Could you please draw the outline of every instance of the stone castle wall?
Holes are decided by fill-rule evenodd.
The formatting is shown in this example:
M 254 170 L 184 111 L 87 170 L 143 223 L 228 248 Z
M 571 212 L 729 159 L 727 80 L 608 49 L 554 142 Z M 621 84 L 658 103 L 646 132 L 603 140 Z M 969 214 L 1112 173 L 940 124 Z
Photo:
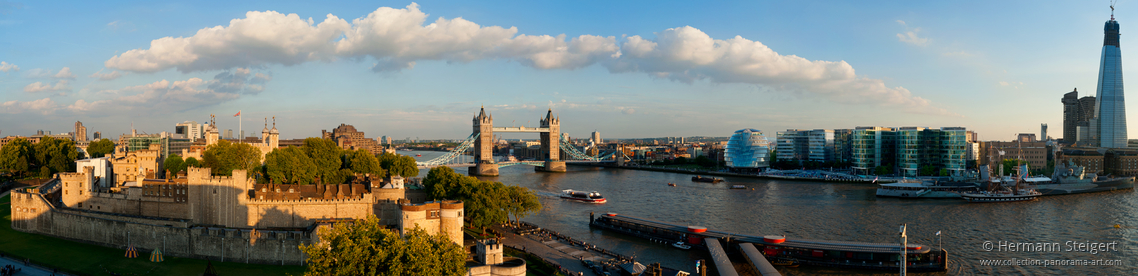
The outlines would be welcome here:
M 137 217 L 81 210 L 53 208 L 42 195 L 15 190 L 12 194 L 12 228 L 19 231 L 45 235 L 108 247 L 124 249 L 131 245 L 135 246 L 141 256 L 146 256 L 157 247 L 167 256 L 206 259 L 220 261 L 268 264 L 302 265 L 306 257 L 299 249 L 300 245 L 314 242 L 312 234 L 306 231 L 254 231 L 247 229 L 192 227 L 189 221 L 157 218 Z

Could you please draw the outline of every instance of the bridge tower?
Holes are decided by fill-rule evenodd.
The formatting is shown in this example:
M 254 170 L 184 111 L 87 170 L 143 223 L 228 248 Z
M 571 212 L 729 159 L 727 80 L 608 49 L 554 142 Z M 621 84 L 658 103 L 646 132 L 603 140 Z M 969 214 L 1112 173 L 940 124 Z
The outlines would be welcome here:
M 493 156 L 494 143 L 493 138 L 493 129 L 492 116 L 482 108 L 480 108 L 480 113 L 473 118 L 473 130 L 477 137 L 474 143 L 474 158 L 475 166 L 470 168 L 468 172 L 469 175 L 488 176 L 495 176 L 499 175 L 499 165 L 494 161 Z
M 554 117 L 550 108 L 545 118 L 540 120 L 540 128 L 548 128 L 548 132 L 540 132 L 541 142 L 541 149 L 542 155 L 545 159 L 545 163 L 544 167 L 535 167 L 536 171 L 557 172 L 566 172 L 566 163 L 560 159 L 560 123 L 559 118 Z

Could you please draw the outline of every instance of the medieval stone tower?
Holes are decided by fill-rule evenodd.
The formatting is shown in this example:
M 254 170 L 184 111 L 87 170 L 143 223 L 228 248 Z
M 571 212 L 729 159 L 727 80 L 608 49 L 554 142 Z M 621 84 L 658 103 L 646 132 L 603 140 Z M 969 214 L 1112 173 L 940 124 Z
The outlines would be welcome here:
M 480 108 L 480 113 L 473 118 L 473 130 L 476 136 L 474 143 L 474 152 L 475 166 L 470 168 L 469 175 L 496 176 L 499 174 L 499 167 L 493 159 L 493 151 L 494 147 L 493 138 L 493 120 L 491 115 L 484 108 Z

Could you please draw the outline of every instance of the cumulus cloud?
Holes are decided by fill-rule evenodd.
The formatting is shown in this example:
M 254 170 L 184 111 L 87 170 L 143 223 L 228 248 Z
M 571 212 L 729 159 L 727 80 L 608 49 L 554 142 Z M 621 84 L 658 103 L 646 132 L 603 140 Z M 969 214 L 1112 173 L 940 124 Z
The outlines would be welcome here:
M 19 72 L 20 68 L 14 64 L 9 63 L 2 61 L 0 61 L 0 72 L 6 72 L 15 71 Z
M 101 70 L 97 72 L 89 76 L 89 77 L 94 78 L 105 81 L 117 79 L 123 75 L 121 72 L 112 70 L 111 72 L 107 73 L 102 73 L 103 70 Z
M 58 73 L 53 76 L 54 78 L 67 79 L 74 79 L 75 75 L 70 71 L 69 67 L 63 67 Z
M 920 46 L 924 46 L 928 44 L 929 39 L 920 37 L 917 33 L 921 31 L 921 28 L 909 28 L 906 22 L 899 20 L 895 21 L 906 28 L 906 32 L 896 34 L 899 40 L 899 41 L 913 45 Z
M 49 98 L 43 98 L 43 99 L 31 101 L 9 101 L 0 103 L 0 109 L 2 109 L 4 113 L 12 114 L 16 114 L 28 112 L 39 112 L 45 114 L 51 114 L 57 107 L 56 103 Z
M 689 83 L 700 80 L 718 83 L 740 83 L 762 85 L 773 90 L 819 97 L 837 102 L 895 106 L 917 113 L 951 114 L 901 87 L 888 87 L 882 80 L 859 77 L 851 65 L 843 61 L 811 60 L 794 55 L 782 55 L 762 43 L 738 36 L 728 39 L 715 39 L 698 29 L 689 26 L 667 29 L 650 38 L 635 36 L 624 37 L 581 35 L 575 37 L 519 34 L 516 27 L 483 26 L 461 18 L 438 18 L 428 24 L 428 15 L 420 10 L 418 4 L 413 3 L 401 9 L 382 7 L 350 23 L 329 13 L 319 25 L 313 19 L 271 11 L 247 13 L 245 18 L 231 20 L 229 25 L 202 29 L 190 37 L 167 37 L 154 40 L 148 49 L 133 49 L 105 61 L 106 68 L 135 72 L 155 72 L 172 68 L 182 72 L 224 70 L 206 88 L 216 92 L 231 93 L 239 86 L 244 94 L 260 92 L 258 78 L 267 81 L 271 76 L 248 75 L 247 70 L 273 64 L 294 65 L 310 61 L 357 60 L 374 59 L 373 72 L 411 70 L 418 61 L 441 61 L 462 63 L 488 59 L 512 60 L 537 69 L 574 69 L 599 64 L 614 73 L 633 72 Z M 898 37 L 907 43 L 925 44 L 929 39 L 916 36 L 920 29 L 909 29 L 905 22 L 898 20 L 909 32 Z
M 330 58 L 332 40 L 341 36 L 350 26 L 346 21 L 330 14 L 320 24 L 314 24 L 313 18 L 303 19 L 295 14 L 283 14 L 273 11 L 259 12 L 250 10 L 243 19 L 232 19 L 228 27 L 218 26 L 199 30 L 193 37 L 165 37 L 152 41 L 149 49 L 134 49 L 113 57 L 103 63 L 108 68 L 137 72 L 155 72 L 171 68 L 175 68 L 182 72 L 223 69 L 264 65 L 269 63 L 292 65 L 308 61 Z
M 40 82 L 36 82 L 28 85 L 24 87 L 24 91 L 29 93 L 46 92 L 65 91 L 69 91 L 71 88 L 68 80 L 58 80 L 55 84 Z

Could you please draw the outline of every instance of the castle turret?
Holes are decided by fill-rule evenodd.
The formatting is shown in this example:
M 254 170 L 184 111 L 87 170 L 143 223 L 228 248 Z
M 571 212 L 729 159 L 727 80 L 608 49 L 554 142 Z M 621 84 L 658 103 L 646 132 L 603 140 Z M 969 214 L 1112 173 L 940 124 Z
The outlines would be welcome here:
M 474 158 L 475 166 L 469 169 L 470 175 L 494 176 L 498 176 L 498 166 L 493 159 L 493 120 L 491 115 L 484 108 L 480 108 L 480 113 L 473 118 L 473 130 L 476 136 L 474 143 Z

